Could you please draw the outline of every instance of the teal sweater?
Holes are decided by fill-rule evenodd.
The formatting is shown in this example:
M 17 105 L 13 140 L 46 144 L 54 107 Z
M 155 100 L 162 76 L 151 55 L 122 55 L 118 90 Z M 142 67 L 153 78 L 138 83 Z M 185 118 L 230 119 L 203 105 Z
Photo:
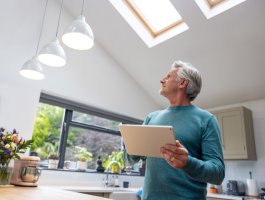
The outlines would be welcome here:
M 146 171 L 142 196 L 142 200 L 206 200 L 206 187 L 207 183 L 215 184 L 219 184 L 223 181 L 225 168 L 223 160 L 223 156 L 220 139 L 220 131 L 215 117 L 210 113 L 195 106 L 171 106 L 163 110 L 150 113 L 145 119 L 144 124 L 153 125 L 169 125 L 173 126 L 175 136 L 187 149 L 189 153 L 187 165 L 181 169 L 176 169 L 170 166 L 165 159 L 149 157 L 146 160 Z

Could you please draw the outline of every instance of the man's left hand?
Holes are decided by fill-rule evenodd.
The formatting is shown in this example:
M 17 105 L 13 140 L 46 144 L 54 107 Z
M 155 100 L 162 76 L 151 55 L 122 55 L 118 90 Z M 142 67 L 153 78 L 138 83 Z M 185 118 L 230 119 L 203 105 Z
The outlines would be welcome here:
M 161 149 L 160 149 L 162 157 L 173 167 L 176 168 L 180 168 L 184 167 L 187 163 L 188 159 L 188 150 L 177 140 L 176 139 L 176 145 L 168 144 L 167 144 L 161 147 Z

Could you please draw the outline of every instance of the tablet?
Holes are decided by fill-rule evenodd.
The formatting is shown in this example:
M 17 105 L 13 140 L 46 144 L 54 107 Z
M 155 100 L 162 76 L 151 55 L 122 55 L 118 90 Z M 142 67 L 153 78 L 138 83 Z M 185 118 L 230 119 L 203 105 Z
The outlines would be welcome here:
M 119 125 L 120 132 L 124 142 L 126 150 L 130 155 L 135 155 L 151 157 L 161 157 L 160 153 L 160 149 L 162 145 L 169 144 L 176 144 L 176 140 L 174 135 L 172 126 L 164 126 L 144 125 L 140 125 L 122 124 L 124 125 Z

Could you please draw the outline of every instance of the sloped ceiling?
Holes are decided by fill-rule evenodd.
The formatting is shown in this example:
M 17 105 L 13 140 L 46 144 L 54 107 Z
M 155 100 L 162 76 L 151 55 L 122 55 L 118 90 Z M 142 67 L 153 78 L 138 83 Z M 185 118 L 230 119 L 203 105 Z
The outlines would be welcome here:
M 181 60 L 190 62 L 194 65 L 201 71 L 203 78 L 203 89 L 194 104 L 207 108 L 265 98 L 265 21 L 265 0 L 248 0 L 237 6 L 230 9 L 225 12 L 207 20 L 197 5 L 194 1 L 171 0 L 190 28 L 189 30 L 159 45 L 149 49 L 129 25 L 107 0 L 103 1 L 87 0 L 85 8 L 86 19 L 93 29 L 96 39 L 108 52 L 136 81 L 160 106 L 167 106 L 166 100 L 157 93 L 160 87 L 160 80 L 170 68 L 170 66 L 174 60 Z M 76 1 L 65 0 L 65 4 L 69 11 L 74 13 L 72 9 L 75 5 L 78 11 L 80 6 Z
M 173 38 L 163 43 L 152 48 L 148 48 L 129 25 L 107 0 L 85 0 L 84 14 L 94 33 L 95 39 L 130 75 L 143 89 L 156 102 L 162 107 L 167 106 L 167 101 L 159 95 L 158 91 L 160 87 L 160 80 L 168 71 L 171 65 L 174 60 L 183 60 L 191 63 L 201 71 L 203 78 L 203 88 L 199 96 L 194 103 L 204 108 L 209 108 L 265 98 L 265 21 L 265 0 L 248 0 L 238 6 L 234 7 L 223 13 L 207 20 L 197 5 L 194 1 L 172 0 L 171 1 L 189 26 L 188 30 Z M 80 14 L 81 10 L 82 0 L 64 0 L 64 12 L 67 12 L 74 18 Z M 42 7 L 38 6 L 38 11 L 34 10 L 35 3 L 31 6 L 30 4 L 23 6 L 24 12 L 41 12 Z M 12 12 L 9 17 L 16 17 L 16 12 Z M 41 15 L 36 25 L 41 21 Z M 1 23 L 4 23 L 2 16 Z M 16 0 L 12 0 L 14 5 Z M 24 4 L 31 1 L 27 0 Z

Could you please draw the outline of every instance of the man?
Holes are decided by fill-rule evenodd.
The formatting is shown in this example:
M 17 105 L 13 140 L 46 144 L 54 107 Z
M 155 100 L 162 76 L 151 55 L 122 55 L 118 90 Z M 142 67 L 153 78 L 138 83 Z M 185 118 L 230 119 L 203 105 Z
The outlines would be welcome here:
M 173 126 L 175 136 L 177 140 L 175 145 L 164 145 L 161 149 L 162 158 L 147 157 L 146 162 L 146 171 L 142 196 L 142 200 L 192 200 L 206 200 L 206 189 L 207 183 L 216 184 L 221 184 L 224 178 L 224 174 L 225 168 L 223 160 L 223 156 L 220 139 L 220 131 L 216 119 L 212 114 L 193 105 L 191 103 L 197 96 L 200 92 L 202 83 L 199 71 L 189 64 L 181 61 L 173 62 L 172 68 L 166 76 L 160 81 L 162 85 L 160 90 L 160 94 L 167 98 L 169 102 L 169 106 L 163 110 L 150 113 L 145 119 L 144 124 L 153 125 L 169 125 Z M 128 157 L 135 159 L 135 156 Z

